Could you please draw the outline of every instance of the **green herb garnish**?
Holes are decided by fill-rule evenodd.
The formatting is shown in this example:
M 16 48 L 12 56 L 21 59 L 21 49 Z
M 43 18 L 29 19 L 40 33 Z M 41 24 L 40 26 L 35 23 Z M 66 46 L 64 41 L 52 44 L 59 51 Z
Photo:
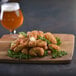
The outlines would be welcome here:
M 27 37 L 27 34 L 24 32 L 19 32 L 19 34 L 21 34 L 26 37 Z
M 26 59 L 28 58 L 28 55 L 26 55 L 20 52 L 17 53 L 9 49 L 8 52 L 8 56 L 13 58 Z
M 44 56 L 48 56 L 48 51 L 46 49 L 44 52 Z
M 56 37 L 57 45 L 60 45 L 61 43 L 60 38 Z
M 52 55 L 51 53 L 53 59 L 54 58 L 61 57 L 68 54 L 66 53 L 68 52 L 63 51 L 59 51 L 54 49 L 51 47 L 50 47 L 52 51 Z
M 47 42 L 49 44 L 51 44 L 51 42 L 44 37 L 38 36 L 38 39 L 40 39 Z

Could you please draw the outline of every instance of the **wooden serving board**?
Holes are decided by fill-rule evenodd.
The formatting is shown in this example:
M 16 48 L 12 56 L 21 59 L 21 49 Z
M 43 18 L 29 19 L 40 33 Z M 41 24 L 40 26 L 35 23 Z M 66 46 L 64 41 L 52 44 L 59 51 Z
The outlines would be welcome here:
M 9 48 L 11 41 L 12 41 L 16 38 L 12 39 L 14 38 L 10 38 L 12 37 L 8 35 L 4 35 L 0 40 L 0 62 L 9 62 L 18 63 L 16 62 L 21 63 L 69 63 L 72 59 L 73 54 L 74 52 L 74 48 L 75 36 L 72 34 L 54 34 L 55 36 L 60 38 L 62 43 L 60 46 L 61 48 L 61 50 L 65 50 L 68 54 L 65 56 L 59 58 L 53 59 L 52 60 L 51 56 L 47 56 L 42 58 L 38 58 L 37 56 L 37 58 L 27 59 L 17 59 L 8 57 L 8 52 L 7 52 Z M 16 34 L 16 36 L 17 36 L 17 35 Z

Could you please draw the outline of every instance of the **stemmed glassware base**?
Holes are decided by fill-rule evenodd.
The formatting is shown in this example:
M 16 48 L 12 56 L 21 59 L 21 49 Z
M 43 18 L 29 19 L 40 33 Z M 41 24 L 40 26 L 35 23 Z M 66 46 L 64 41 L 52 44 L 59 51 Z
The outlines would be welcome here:
M 16 30 L 12 30 L 14 31 L 10 32 L 10 37 L 13 38 L 17 38 Z
M 10 34 L 16 34 L 16 30 L 12 30 L 14 31 L 10 32 Z

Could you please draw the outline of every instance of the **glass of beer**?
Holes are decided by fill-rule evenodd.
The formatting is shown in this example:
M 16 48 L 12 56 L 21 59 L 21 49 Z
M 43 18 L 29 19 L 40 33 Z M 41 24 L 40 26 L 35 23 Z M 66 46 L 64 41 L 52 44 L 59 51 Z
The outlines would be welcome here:
M 16 33 L 16 29 L 22 25 L 23 21 L 23 15 L 19 5 L 19 3 L 14 2 L 12 3 L 6 3 L 1 5 L 1 23 L 3 26 L 4 27 L 10 31 L 10 35 L 12 33 Z

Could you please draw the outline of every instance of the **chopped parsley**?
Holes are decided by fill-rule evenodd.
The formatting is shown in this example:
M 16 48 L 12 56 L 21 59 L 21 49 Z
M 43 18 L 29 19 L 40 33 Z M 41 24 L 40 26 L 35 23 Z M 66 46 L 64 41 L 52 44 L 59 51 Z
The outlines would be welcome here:
M 57 45 L 60 45 L 61 43 L 60 38 L 56 37 Z
M 17 52 L 17 53 L 9 49 L 8 52 L 8 56 L 13 58 L 26 59 L 28 58 L 28 55 L 26 55 L 20 52 Z
M 27 37 L 27 34 L 24 32 L 20 32 L 18 33 L 24 36 Z
M 38 39 L 40 39 L 47 42 L 47 44 L 51 44 L 51 42 L 44 37 L 38 36 Z
M 67 52 L 63 51 L 58 50 L 60 51 L 53 49 L 51 46 L 50 48 L 52 52 L 51 56 L 52 54 L 52 58 L 63 57 L 61 56 L 67 55 Z

